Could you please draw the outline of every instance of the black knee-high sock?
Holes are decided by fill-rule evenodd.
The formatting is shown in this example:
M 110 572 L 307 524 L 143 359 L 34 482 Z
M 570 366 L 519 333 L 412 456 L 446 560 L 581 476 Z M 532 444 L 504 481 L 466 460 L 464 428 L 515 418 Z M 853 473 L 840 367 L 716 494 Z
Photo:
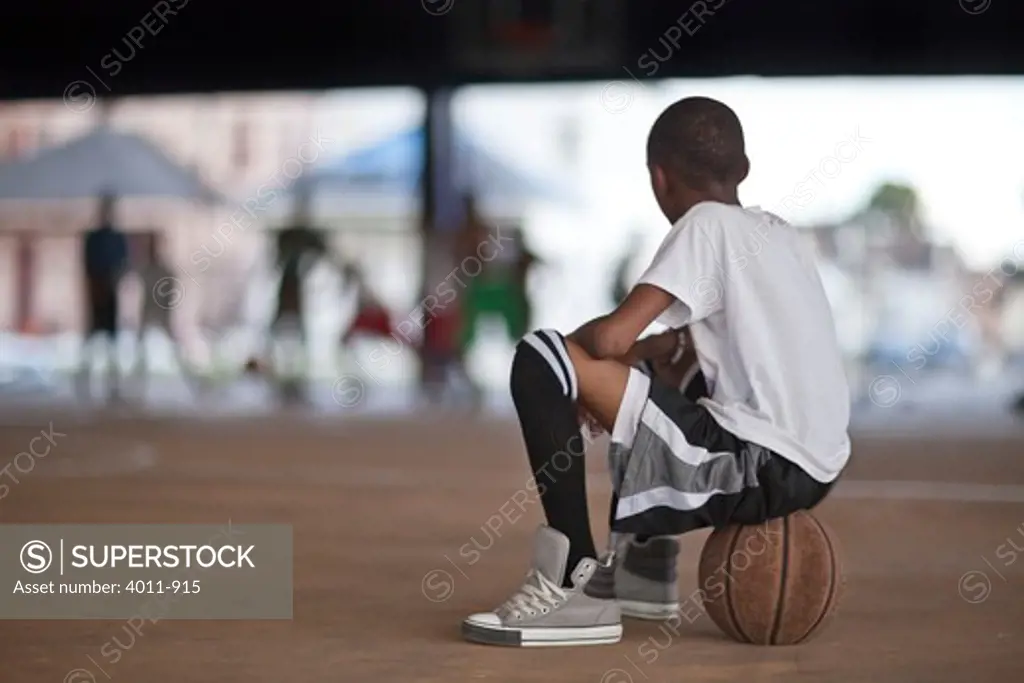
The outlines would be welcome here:
M 570 550 L 564 584 L 569 585 L 568 577 L 581 559 L 597 557 L 588 516 L 584 452 L 585 444 L 577 419 L 577 380 L 561 334 L 547 329 L 529 334 L 518 344 L 511 370 L 511 391 L 518 415 L 528 456 L 549 526 L 567 536 L 570 541 Z

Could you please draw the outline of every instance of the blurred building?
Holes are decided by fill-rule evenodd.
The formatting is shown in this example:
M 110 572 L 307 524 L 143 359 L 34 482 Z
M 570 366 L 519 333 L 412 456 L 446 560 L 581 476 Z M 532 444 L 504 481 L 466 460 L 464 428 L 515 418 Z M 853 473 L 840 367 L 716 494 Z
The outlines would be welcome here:
M 884 211 L 868 209 L 840 223 L 814 226 L 804 231 L 820 258 L 823 272 L 846 282 L 842 294 L 826 280 L 842 339 L 844 328 L 855 318 L 858 322 L 858 348 L 851 348 L 849 333 L 844 340 L 849 352 L 879 363 L 904 362 L 915 347 L 927 354 L 927 365 L 934 367 L 965 362 L 968 358 L 984 352 L 992 328 L 1010 324 L 1002 308 L 995 311 L 997 300 L 993 293 L 1003 287 L 995 277 L 985 285 L 986 273 L 974 273 L 969 270 L 954 247 L 936 243 L 928 237 L 927 230 L 910 222 L 896 220 Z
M 287 182 L 283 167 L 287 160 L 295 158 L 303 144 L 314 138 L 314 96 L 301 94 L 220 95 L 121 99 L 109 106 L 95 106 L 87 111 L 74 111 L 59 101 L 3 103 L 0 107 L 0 163 L 24 158 L 43 148 L 77 137 L 106 121 L 119 131 L 138 133 L 154 142 L 173 160 L 196 169 L 202 178 L 231 197 L 244 197 L 260 185 Z M 92 202 L 0 202 L 0 329 L 16 326 L 19 308 L 27 307 L 34 326 L 66 330 L 80 327 L 82 304 L 75 298 L 81 278 L 79 259 L 81 232 L 91 226 L 95 208 Z M 143 252 L 146 233 L 164 233 L 168 259 L 181 270 L 195 270 L 195 252 L 204 248 L 215 256 L 205 278 L 245 271 L 262 245 L 253 219 L 247 219 L 252 228 L 233 229 L 226 238 L 214 232 L 241 208 L 234 205 L 215 210 L 167 200 L 137 200 L 123 203 L 119 217 L 121 227 L 136 236 L 133 247 Z M 19 297 L 28 297 L 25 306 L 19 305 Z

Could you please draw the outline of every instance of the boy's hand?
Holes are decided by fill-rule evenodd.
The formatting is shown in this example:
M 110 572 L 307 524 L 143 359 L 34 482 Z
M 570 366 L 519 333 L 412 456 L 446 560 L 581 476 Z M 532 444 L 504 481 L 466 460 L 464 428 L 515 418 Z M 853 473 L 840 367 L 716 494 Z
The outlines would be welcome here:
M 675 349 L 669 354 L 656 359 L 651 359 L 655 375 L 663 381 L 673 386 L 679 386 L 690 370 L 698 362 L 695 348 L 688 332 L 684 332 L 683 343 L 678 343 Z
M 668 330 L 658 334 L 643 338 L 634 344 L 627 359 L 631 365 L 639 361 L 649 360 L 656 363 L 669 362 L 678 351 L 680 346 L 678 330 Z
M 581 429 L 586 429 L 591 439 L 593 439 L 605 433 L 604 427 L 583 408 L 582 405 L 578 405 L 578 412 L 577 416 Z

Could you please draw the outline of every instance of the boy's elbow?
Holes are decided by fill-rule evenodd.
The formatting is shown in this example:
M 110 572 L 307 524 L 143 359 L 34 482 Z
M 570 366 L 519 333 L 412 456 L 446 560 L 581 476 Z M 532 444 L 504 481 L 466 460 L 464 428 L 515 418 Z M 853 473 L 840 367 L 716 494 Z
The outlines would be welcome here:
M 620 358 L 626 355 L 632 347 L 634 340 L 618 333 L 614 328 L 610 329 L 603 325 L 596 330 L 594 345 L 594 350 L 598 359 Z

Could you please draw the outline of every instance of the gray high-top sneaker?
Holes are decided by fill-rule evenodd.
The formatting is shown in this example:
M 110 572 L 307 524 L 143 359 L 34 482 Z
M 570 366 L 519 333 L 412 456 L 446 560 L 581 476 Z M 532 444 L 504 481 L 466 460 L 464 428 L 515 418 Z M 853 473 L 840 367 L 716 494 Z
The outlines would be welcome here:
M 615 558 L 614 564 L 599 567 L 597 573 L 587 586 L 587 593 L 596 598 L 607 599 L 614 597 L 617 601 L 622 615 L 635 618 L 656 620 L 667 619 L 677 614 L 680 610 L 677 567 L 680 543 L 674 537 L 653 537 L 639 544 L 631 534 L 613 534 L 612 542 Z
M 568 646 L 618 643 L 621 638 L 622 630 L 619 608 L 614 600 L 591 597 L 583 590 L 600 565 L 597 561 L 589 558 L 581 560 L 571 575 L 573 588 L 561 587 L 570 548 L 569 539 L 559 532 L 542 525 L 535 536 L 533 564 L 522 587 L 503 604 L 492 612 L 471 615 L 462 624 L 462 635 L 467 640 L 478 643 L 512 646 Z

